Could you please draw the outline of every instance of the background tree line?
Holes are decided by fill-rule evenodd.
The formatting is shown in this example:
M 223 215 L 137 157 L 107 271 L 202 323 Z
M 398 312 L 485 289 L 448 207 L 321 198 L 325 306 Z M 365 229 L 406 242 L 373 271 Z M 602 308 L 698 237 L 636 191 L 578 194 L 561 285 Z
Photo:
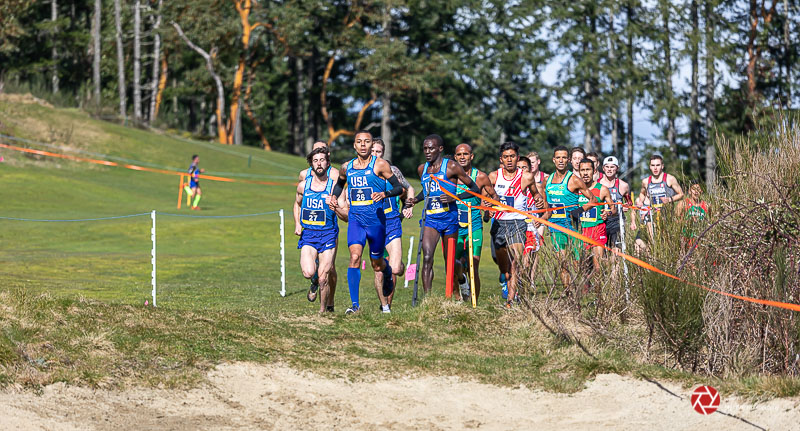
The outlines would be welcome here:
M 688 175 L 704 178 L 715 169 L 715 136 L 748 133 L 776 107 L 790 111 L 797 103 L 799 0 L 600 0 L 596 1 L 404 0 L 258 0 L 4 0 L 0 5 L 0 91 L 29 91 L 62 106 L 79 106 L 91 112 L 138 125 L 181 129 L 228 144 L 260 145 L 266 149 L 304 155 L 315 139 L 327 140 L 344 155 L 355 130 L 365 128 L 385 138 L 388 157 L 410 173 L 421 159 L 420 138 L 430 133 L 441 133 L 451 151 L 458 142 L 473 143 L 479 166 L 494 166 L 496 144 L 513 139 L 529 150 L 545 151 L 581 135 L 584 148 L 616 154 L 630 173 L 641 149 L 661 150 L 670 162 L 681 160 Z M 638 142 L 636 124 L 644 119 L 659 125 L 659 141 Z M 650 118 L 636 118 L 645 110 Z

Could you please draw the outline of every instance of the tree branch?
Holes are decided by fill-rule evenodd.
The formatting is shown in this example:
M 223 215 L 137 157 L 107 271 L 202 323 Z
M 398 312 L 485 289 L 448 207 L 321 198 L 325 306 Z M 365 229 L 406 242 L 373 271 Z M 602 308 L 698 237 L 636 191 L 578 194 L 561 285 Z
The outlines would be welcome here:
M 227 132 L 225 129 L 224 115 L 225 107 L 224 88 L 221 79 L 214 69 L 213 58 L 216 53 L 216 48 L 212 48 L 211 54 L 194 44 L 184 33 L 180 25 L 173 21 L 172 24 L 181 38 L 188 46 L 199 54 L 205 59 L 207 68 L 215 82 L 217 89 L 217 119 L 218 137 L 221 143 L 227 143 Z

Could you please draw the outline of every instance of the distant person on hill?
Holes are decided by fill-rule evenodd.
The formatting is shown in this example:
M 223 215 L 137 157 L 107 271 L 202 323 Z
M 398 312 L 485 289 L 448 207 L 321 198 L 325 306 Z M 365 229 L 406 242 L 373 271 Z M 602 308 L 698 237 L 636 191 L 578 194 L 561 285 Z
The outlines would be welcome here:
M 199 155 L 193 155 L 191 164 L 188 170 L 190 181 L 187 192 L 187 204 L 190 204 L 191 210 L 200 210 L 198 205 L 202 195 L 202 191 L 199 185 L 199 175 L 206 171 L 203 169 L 199 168 Z

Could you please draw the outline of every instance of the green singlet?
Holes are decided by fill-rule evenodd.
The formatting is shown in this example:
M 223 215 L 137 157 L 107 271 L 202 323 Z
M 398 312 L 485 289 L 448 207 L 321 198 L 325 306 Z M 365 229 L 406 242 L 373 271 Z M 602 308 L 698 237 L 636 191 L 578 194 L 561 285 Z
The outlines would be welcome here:
M 465 204 L 461 202 L 457 202 L 458 208 L 459 231 L 456 252 L 456 258 L 460 258 L 468 253 L 467 243 L 469 231 L 468 231 L 470 211 Z M 475 256 L 481 256 L 483 238 L 481 210 L 471 210 L 473 239 L 473 252 Z M 462 200 L 472 206 L 477 206 L 481 204 L 481 199 L 477 197 L 473 196 L 472 197 Z M 473 167 L 470 172 L 470 178 L 476 183 L 479 170 Z M 458 190 L 462 191 L 464 186 L 459 185 Z
M 596 226 L 605 222 L 600 215 L 599 206 L 595 206 L 582 213 L 580 219 L 582 228 L 588 228 Z M 599 196 L 603 185 L 598 182 L 595 186 L 590 189 L 591 192 L 595 197 L 598 203 L 602 203 Z M 587 198 L 581 194 L 578 198 L 578 204 L 583 205 L 589 202 Z

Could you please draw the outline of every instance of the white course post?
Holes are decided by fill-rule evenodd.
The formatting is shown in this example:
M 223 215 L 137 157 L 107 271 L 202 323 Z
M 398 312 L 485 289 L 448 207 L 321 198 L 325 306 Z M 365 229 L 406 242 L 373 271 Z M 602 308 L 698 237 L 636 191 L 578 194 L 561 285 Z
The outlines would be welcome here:
M 151 275 L 152 293 L 152 303 L 153 307 L 156 307 L 156 211 L 152 209 L 151 216 L 152 221 L 151 234 L 152 248 L 151 253 L 151 257 L 152 271 Z
M 406 272 L 411 264 L 412 250 L 413 248 L 414 236 L 410 236 L 409 241 L 409 246 L 407 255 L 407 259 Z M 404 284 L 404 288 L 408 288 L 409 282 L 408 278 L 403 277 L 405 278 Z
M 284 223 L 284 210 L 280 209 L 279 213 L 280 219 L 280 234 L 281 242 L 280 246 L 281 264 L 281 288 L 280 295 L 284 298 L 286 294 L 285 271 L 285 246 Z

